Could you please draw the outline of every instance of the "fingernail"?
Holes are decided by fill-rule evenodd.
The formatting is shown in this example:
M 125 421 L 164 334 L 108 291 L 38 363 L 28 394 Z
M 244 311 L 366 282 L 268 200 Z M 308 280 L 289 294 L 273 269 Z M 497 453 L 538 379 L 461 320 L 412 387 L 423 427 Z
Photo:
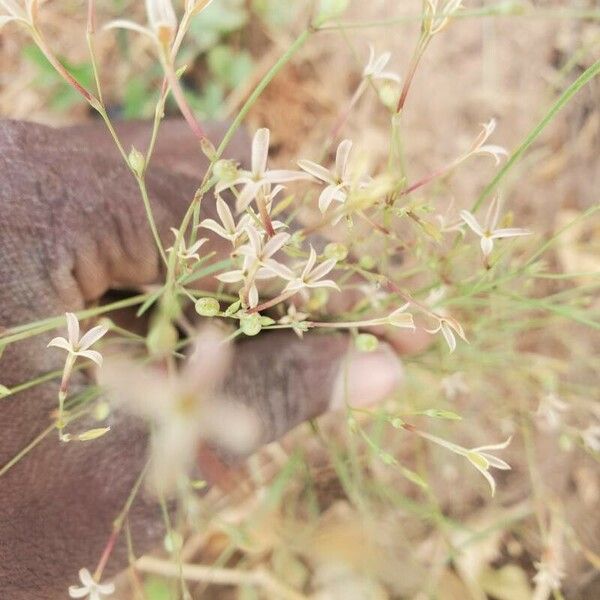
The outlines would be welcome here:
M 386 344 L 380 344 L 376 350 L 371 352 L 362 352 L 352 348 L 342 361 L 335 385 L 330 408 L 334 410 L 342 408 L 348 405 L 354 407 L 371 405 L 382 401 L 395 391 L 399 386 L 403 378 L 403 368 L 400 361 L 392 349 Z

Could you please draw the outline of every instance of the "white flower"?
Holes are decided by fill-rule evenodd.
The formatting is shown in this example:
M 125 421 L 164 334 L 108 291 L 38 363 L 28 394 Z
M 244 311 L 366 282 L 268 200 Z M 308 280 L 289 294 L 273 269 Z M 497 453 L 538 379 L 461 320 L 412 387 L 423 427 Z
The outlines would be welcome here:
M 462 372 L 458 371 L 442 379 L 440 383 L 444 394 L 447 399 L 451 401 L 455 399 L 462 394 L 469 392 L 469 387 Z
M 438 326 L 433 329 L 425 329 L 429 333 L 434 334 L 441 331 L 442 334 L 451 352 L 453 352 L 456 348 L 456 339 L 454 333 L 455 331 L 463 341 L 467 341 L 463 328 L 456 320 L 448 316 L 438 316 L 434 315 L 438 320 Z
M 584 444 L 589 450 L 596 452 L 600 452 L 600 425 L 590 425 L 584 430 L 580 432 L 581 437 Z
M 226 451 L 236 454 L 244 454 L 252 450 L 258 441 L 260 425 L 256 416 L 242 403 L 220 391 L 231 367 L 232 347 L 218 328 L 209 325 L 201 331 L 194 344 L 194 350 L 186 360 L 180 372 L 168 374 L 125 359 L 108 360 L 102 373 L 101 383 L 106 386 L 111 399 L 129 412 L 145 419 L 154 425 L 151 443 L 148 482 L 153 491 L 171 493 L 183 481 L 196 460 L 198 445 L 202 440 L 207 440 Z
M 108 583 L 102 584 L 95 581 L 90 573 L 87 569 L 83 568 L 79 571 L 79 576 L 82 586 L 69 586 L 69 597 L 75 599 L 87 597 L 90 600 L 102 600 L 102 597 L 106 597 L 111 595 L 115 592 L 115 587 L 114 583 Z
M 559 590 L 561 587 L 561 581 L 565 576 L 564 570 L 554 561 L 543 561 L 541 562 L 535 562 L 534 566 L 537 570 L 536 574 L 533 578 L 533 580 L 540 589 L 549 590 Z
M 335 268 L 337 261 L 334 259 L 329 259 L 315 267 L 317 255 L 313 247 L 311 246 L 308 260 L 299 276 L 295 275 L 291 270 L 282 265 L 278 265 L 274 268 L 272 264 L 266 264 L 265 267 L 285 279 L 289 281 L 282 293 L 299 291 L 306 288 L 315 288 L 326 287 L 340 290 L 335 282 L 331 280 L 322 280 L 322 278 Z
M 346 200 L 350 191 L 352 183 L 349 177 L 348 161 L 350 152 L 352 147 L 352 141 L 347 139 L 341 142 L 337 148 L 335 166 L 333 171 L 328 170 L 322 166 L 312 161 L 306 160 L 299 160 L 297 164 L 300 168 L 321 181 L 328 184 L 321 193 L 318 201 L 321 212 L 324 213 L 329 207 L 334 200 L 343 204 Z
M 186 247 L 184 239 L 182 237 L 177 251 L 177 255 L 180 260 L 185 262 L 193 259 L 200 260 L 200 257 L 198 253 L 199 248 L 209 240 L 206 238 L 202 238 L 198 240 L 190 246 Z M 179 231 L 174 228 L 170 228 L 176 241 L 179 235 Z M 167 249 L 168 252 L 174 251 L 173 247 Z
M 260 188 L 265 186 L 269 189 L 270 184 L 306 179 L 306 174 L 297 171 L 287 170 L 267 170 L 267 164 L 269 147 L 270 131 L 266 127 L 257 131 L 253 138 L 252 145 L 251 171 L 241 171 L 236 179 L 229 181 L 223 181 L 218 183 L 215 189 L 217 194 L 224 190 L 239 185 L 244 185 L 237 199 L 236 206 L 238 211 L 244 210 L 256 196 Z
M 493 250 L 494 239 L 522 236 L 532 234 L 529 230 L 518 228 L 506 228 L 498 229 L 497 226 L 499 218 L 500 204 L 499 198 L 496 196 L 490 205 L 483 227 L 478 222 L 475 217 L 470 211 L 463 210 L 459 213 L 461 217 L 474 233 L 480 237 L 480 243 L 483 254 L 487 258 Z
M 543 396 L 540 401 L 535 415 L 541 428 L 551 431 L 555 430 L 559 427 L 561 420 L 560 413 L 567 411 L 569 407 L 567 403 L 560 399 L 556 394 L 551 392 Z
M 217 197 L 216 204 L 217 212 L 222 225 L 213 219 L 205 219 L 200 223 L 200 227 L 208 229 L 212 231 L 224 239 L 229 240 L 234 248 L 245 233 L 244 230 L 249 221 L 249 215 L 244 215 L 236 225 L 231 211 L 227 203 L 221 197 Z
M 308 313 L 304 313 L 297 310 L 295 305 L 293 303 L 289 305 L 286 315 L 279 319 L 278 323 L 282 325 L 289 325 L 293 328 L 294 332 L 299 338 L 303 338 L 303 334 L 308 328 L 304 322 L 308 317 Z
M 490 466 L 502 470 L 509 470 L 512 468 L 505 461 L 494 456 L 486 451 L 505 449 L 510 443 L 512 438 L 510 436 L 505 442 L 493 445 L 488 445 L 470 449 L 465 456 L 486 479 L 491 487 L 492 496 L 494 496 L 496 487 L 495 480 L 489 472 Z
M 395 327 L 404 328 L 410 328 L 415 329 L 413 317 L 412 313 L 405 313 L 406 309 L 409 307 L 409 303 L 406 303 L 394 311 L 384 319 L 384 322 L 391 325 Z
M 146 35 L 153 39 L 161 48 L 166 48 L 174 37 L 178 25 L 178 21 L 171 0 L 146 0 L 146 11 L 148 23 L 147 27 L 142 26 L 132 21 L 121 19 L 111 21 L 105 25 L 104 29 L 112 29 L 116 28 L 127 29 Z
M 385 52 L 377 57 L 375 57 L 375 52 L 373 46 L 369 44 L 369 58 L 367 64 L 364 69 L 362 74 L 364 78 L 387 80 L 392 80 L 399 83 L 400 79 L 398 75 L 392 72 L 384 71 L 384 69 L 391 57 L 391 52 Z
M 54 338 L 48 343 L 48 347 L 56 347 L 67 351 L 72 358 L 79 356 L 90 359 L 101 367 L 103 358 L 100 352 L 88 349 L 108 332 L 108 327 L 101 325 L 93 327 L 80 338 L 80 329 L 79 322 L 75 314 L 66 312 L 68 339 L 61 337 Z
M 496 165 L 500 163 L 501 158 L 509 155 L 506 149 L 498 145 L 484 144 L 491 135 L 495 129 L 496 125 L 496 121 L 492 118 L 488 123 L 482 124 L 482 130 L 467 155 L 468 156 L 476 154 L 486 154 L 490 155 L 494 158 Z
M 28 26 L 32 26 L 37 15 L 38 4 L 38 0 L 26 0 L 24 8 L 17 0 L 0 0 L 0 6 L 9 14 L 5 15 L 0 15 L 0 29 L 10 22 L 19 22 Z

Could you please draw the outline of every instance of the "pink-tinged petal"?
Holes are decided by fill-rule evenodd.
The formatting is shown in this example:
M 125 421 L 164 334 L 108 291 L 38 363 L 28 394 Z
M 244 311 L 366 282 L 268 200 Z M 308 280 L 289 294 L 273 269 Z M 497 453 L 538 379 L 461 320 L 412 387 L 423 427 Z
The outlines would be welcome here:
M 78 344 L 79 340 L 80 330 L 79 322 L 77 316 L 73 313 L 67 312 L 66 315 L 68 336 L 68 340 L 72 345 L 73 347 Z
M 481 238 L 480 243 L 481 249 L 485 257 L 489 256 L 491 253 L 493 249 L 493 242 L 492 238 L 486 235 L 482 237 Z
M 227 231 L 213 219 L 204 219 L 198 226 L 204 228 L 211 230 L 219 236 L 225 239 L 229 239 L 231 234 Z
M 314 177 L 326 183 L 331 184 L 335 184 L 334 178 L 330 172 L 326 169 L 320 165 L 312 161 L 306 160 L 300 160 L 296 162 L 300 168 L 308 173 Z
M 287 233 L 283 232 L 277 234 L 268 240 L 263 250 L 262 255 L 263 258 L 269 258 L 282 248 L 289 240 L 291 236 Z
M 264 175 L 264 179 L 271 183 L 282 183 L 301 180 L 305 180 L 311 178 L 305 173 L 300 171 L 286 170 L 269 170 Z
M 313 282 L 320 279 L 326 275 L 332 270 L 333 270 L 338 262 L 334 259 L 328 259 L 313 269 L 308 278 Z
M 63 337 L 54 337 L 47 345 L 47 347 L 56 347 L 65 350 L 69 352 L 72 351 L 72 347 L 70 343 Z
M 194 393 L 200 393 L 204 397 L 216 391 L 226 377 L 230 369 L 233 351 L 232 345 L 227 341 L 225 333 L 213 324 L 208 324 L 201 328 L 194 342 L 192 352 L 185 364 L 183 375 L 183 384 Z
M 255 177 L 261 178 L 265 171 L 267 163 L 269 146 L 270 132 L 268 128 L 261 128 L 255 133 L 252 144 L 252 156 L 251 160 L 252 168 L 252 172 Z
M 92 350 L 85 350 L 79 351 L 75 355 L 86 358 L 94 362 L 101 367 L 103 362 L 103 357 L 99 352 Z
M 226 230 L 231 233 L 235 230 L 235 222 L 231 211 L 228 205 L 222 198 L 218 197 L 216 201 L 216 207 L 218 215 L 225 229 Z
M 483 230 L 471 212 L 464 210 L 460 211 L 460 217 L 477 235 L 481 236 L 485 235 Z
M 243 271 L 239 270 L 235 270 L 227 272 L 217 275 L 216 278 L 220 281 L 226 283 L 235 283 L 244 280 L 244 275 Z
M 491 237 L 495 239 L 521 236 L 530 235 L 532 232 L 528 230 L 520 228 L 507 228 L 503 229 L 500 229 L 493 231 Z
M 339 145 L 336 152 L 336 156 L 335 169 L 336 175 L 339 180 L 345 180 L 348 164 L 349 153 L 350 153 L 352 146 L 352 141 L 348 139 L 344 139 Z
M 278 262 L 273 259 L 269 259 L 263 262 L 263 268 L 288 281 L 295 279 L 295 275 L 293 271 L 286 266 Z
M 142 26 L 134 22 L 128 20 L 120 19 L 116 19 L 118 20 L 113 20 L 104 25 L 103 29 L 107 30 L 112 29 L 125 29 L 130 30 L 150 37 L 153 39 L 157 39 L 154 33 L 151 29 Z
M 108 327 L 103 325 L 99 325 L 92 328 L 83 336 L 79 342 L 78 347 L 79 350 L 85 350 L 96 342 L 105 335 L 108 331 Z

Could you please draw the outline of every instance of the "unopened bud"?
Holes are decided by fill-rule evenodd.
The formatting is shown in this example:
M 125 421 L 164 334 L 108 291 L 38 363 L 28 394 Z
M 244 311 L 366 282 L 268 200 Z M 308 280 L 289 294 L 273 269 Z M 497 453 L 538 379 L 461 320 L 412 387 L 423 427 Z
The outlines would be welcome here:
M 324 254 L 326 258 L 330 259 L 334 259 L 339 262 L 340 262 L 346 259 L 348 255 L 348 249 L 344 244 L 332 242 L 327 245 L 324 250 Z
M 167 319 L 159 319 L 151 328 L 149 334 L 146 340 L 147 347 L 150 353 L 155 356 L 164 356 L 170 354 L 174 351 L 178 341 L 178 333 L 176 328 Z
M 143 175 L 145 167 L 145 158 L 143 154 L 134 147 L 132 146 L 128 159 L 130 167 L 137 176 L 140 177 Z
M 195 309 L 198 314 L 205 317 L 212 317 L 217 316 L 220 312 L 220 306 L 219 302 L 215 298 L 209 297 L 204 297 L 197 300 L 195 304 Z
M 202 137 L 200 143 L 201 149 L 204 154 L 209 160 L 211 162 L 215 161 L 217 157 L 217 153 L 215 147 L 211 141 L 206 137 Z

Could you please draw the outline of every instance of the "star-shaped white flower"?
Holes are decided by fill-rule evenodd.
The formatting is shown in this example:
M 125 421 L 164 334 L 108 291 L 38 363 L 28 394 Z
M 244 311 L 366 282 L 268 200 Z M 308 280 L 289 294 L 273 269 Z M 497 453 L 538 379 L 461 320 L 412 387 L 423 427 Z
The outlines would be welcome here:
M 490 450 L 498 450 L 505 449 L 510 443 L 512 438 L 510 436 L 505 442 L 497 444 L 483 446 L 475 448 L 469 449 L 465 455 L 471 463 L 486 479 L 490 485 L 492 496 L 495 494 L 496 484 L 493 477 L 488 470 L 492 467 L 502 470 L 511 470 L 510 465 L 503 460 L 489 453 Z
M 48 343 L 48 347 L 56 347 L 67 351 L 72 358 L 80 356 L 91 360 L 101 367 L 103 358 L 100 352 L 88 349 L 108 332 L 108 327 L 101 325 L 93 327 L 80 338 L 80 329 L 79 322 L 76 315 L 70 312 L 66 313 L 68 336 L 68 340 L 63 337 L 55 337 Z
M 79 576 L 82 586 L 69 586 L 69 597 L 74 599 L 87 598 L 90 600 L 102 600 L 103 597 L 107 597 L 113 594 L 115 590 L 115 586 L 114 583 L 108 583 L 102 584 L 95 581 L 90 573 L 87 569 L 83 568 L 79 571 Z
M 290 170 L 267 170 L 270 133 L 269 129 L 263 128 L 258 130 L 254 136 L 252 143 L 251 171 L 241 171 L 236 179 L 232 181 L 223 181 L 218 183 L 215 189 L 217 194 L 235 186 L 244 185 L 236 201 L 236 208 L 238 212 L 246 208 L 256 196 L 261 186 L 270 189 L 270 185 L 274 183 L 281 183 L 306 179 L 306 175 L 302 172 Z
M 470 211 L 463 210 L 459 213 L 462 219 L 476 235 L 480 236 L 480 245 L 485 258 L 489 256 L 493 249 L 494 241 L 492 240 L 513 237 L 531 235 L 531 231 L 521 228 L 497 228 L 499 217 L 500 205 L 499 198 L 495 197 L 490 206 L 483 226 L 481 226 L 475 217 Z
M 177 255 L 180 260 L 184 262 L 191 260 L 201 260 L 198 251 L 201 246 L 209 240 L 206 238 L 202 238 L 193 243 L 191 246 L 187 247 L 183 238 L 182 237 L 177 251 Z M 176 240 L 178 239 L 179 234 L 179 230 L 174 228 L 170 228 Z M 174 251 L 174 247 L 169 247 L 166 252 Z
M 492 118 L 486 123 L 482 124 L 482 130 L 468 153 L 467 156 L 478 154 L 488 154 L 494 158 L 496 165 L 500 163 L 502 157 L 506 157 L 508 153 L 504 147 L 497 145 L 485 143 L 496 128 L 496 120 Z
M 289 281 L 282 293 L 299 291 L 306 288 L 314 288 L 327 287 L 339 290 L 338 284 L 331 280 L 323 280 L 322 278 L 335 268 L 337 262 L 334 258 L 326 260 L 317 266 L 315 266 L 317 257 L 316 252 L 311 245 L 310 250 L 309 257 L 300 275 L 295 275 L 293 271 L 283 265 L 279 265 L 275 267 L 271 264 L 266 264 L 265 268 L 271 270 L 281 277 Z
M 362 74 L 364 78 L 378 79 L 383 80 L 391 80 L 400 83 L 400 78 L 397 74 L 388 71 L 384 71 L 384 69 L 391 57 L 391 52 L 384 52 L 376 58 L 374 49 L 372 45 L 369 45 L 369 58 L 367 64 L 363 70 Z
M 230 242 L 234 248 L 240 240 L 245 234 L 244 230 L 250 219 L 249 215 L 243 215 L 236 225 L 232 212 L 228 205 L 221 197 L 217 197 L 216 204 L 217 211 L 221 224 L 213 219 L 205 219 L 200 223 L 200 227 L 208 229 Z
M 337 148 L 335 166 L 333 170 L 331 171 L 312 161 L 308 160 L 299 160 L 297 164 L 302 169 L 327 185 L 320 194 L 318 204 L 322 213 L 326 212 L 333 201 L 343 203 L 346 201 L 352 185 L 350 178 L 348 166 L 349 156 L 352 146 L 352 141 L 347 139 L 341 142 Z
M 455 351 L 457 344 L 456 342 L 455 331 L 463 341 L 467 341 L 462 325 L 452 317 L 441 315 L 438 312 L 438 315 L 434 315 L 438 320 L 438 326 L 432 329 L 425 329 L 429 333 L 434 334 L 441 332 L 449 348 L 451 353 Z

